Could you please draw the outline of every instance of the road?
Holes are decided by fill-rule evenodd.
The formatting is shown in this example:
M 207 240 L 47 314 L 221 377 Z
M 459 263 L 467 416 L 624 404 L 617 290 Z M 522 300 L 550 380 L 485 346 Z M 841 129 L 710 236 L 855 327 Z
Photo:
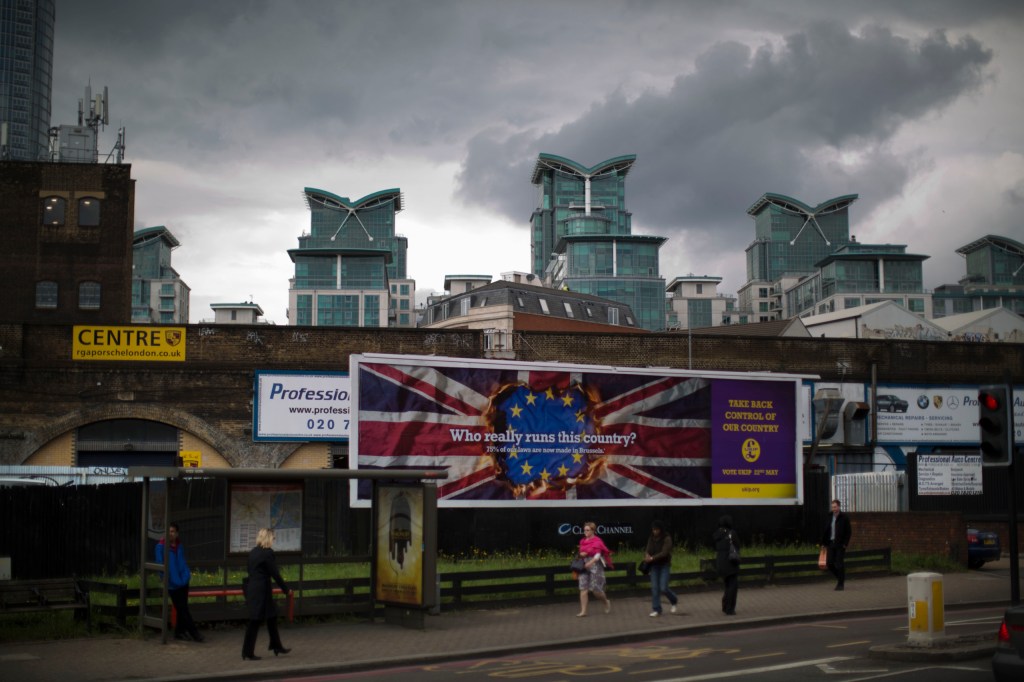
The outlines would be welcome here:
M 496 680 L 527 680 L 533 682 L 580 680 L 599 682 L 628 679 L 640 682 L 695 682 L 707 680 L 753 680 L 757 682 L 863 682 L 883 679 L 889 682 L 968 682 L 990 680 L 992 675 L 989 658 L 958 662 L 891 662 L 868 657 L 872 646 L 905 643 L 908 619 L 905 615 L 841 619 L 746 628 L 698 635 L 662 638 L 640 643 L 528 653 L 500 658 L 486 658 L 337 675 L 294 678 L 309 681 L 398 679 L 410 675 L 423 682 L 458 679 L 473 682 Z M 994 637 L 1003 613 L 1002 607 L 946 612 L 946 635 L 986 634 Z

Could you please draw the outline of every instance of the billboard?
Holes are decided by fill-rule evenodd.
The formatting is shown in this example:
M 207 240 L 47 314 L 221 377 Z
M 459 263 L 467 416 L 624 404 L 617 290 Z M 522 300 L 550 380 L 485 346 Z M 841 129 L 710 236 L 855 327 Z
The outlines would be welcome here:
M 908 386 L 878 385 L 875 398 L 877 409 L 877 439 L 880 444 L 933 444 L 945 446 L 956 445 L 977 445 L 980 440 L 978 425 L 978 385 L 946 386 Z M 1014 403 L 1015 438 L 1019 442 L 1024 436 L 1024 403 L 1017 388 Z M 870 400 L 870 391 L 865 387 L 866 400 Z
M 73 329 L 72 360 L 185 362 L 186 358 L 186 327 L 135 326 L 98 326 L 76 325 Z
M 802 493 L 801 451 L 798 408 L 804 376 L 653 369 L 394 355 L 365 354 L 351 356 L 353 427 L 350 436 L 350 467 L 362 469 L 400 468 L 447 469 L 448 479 L 438 487 L 438 506 L 572 506 L 770 504 L 800 504 Z M 353 481 L 352 506 L 369 506 L 369 484 Z
M 350 426 L 350 383 L 348 374 L 340 372 L 322 372 L 256 371 L 254 380 L 253 441 L 348 441 Z

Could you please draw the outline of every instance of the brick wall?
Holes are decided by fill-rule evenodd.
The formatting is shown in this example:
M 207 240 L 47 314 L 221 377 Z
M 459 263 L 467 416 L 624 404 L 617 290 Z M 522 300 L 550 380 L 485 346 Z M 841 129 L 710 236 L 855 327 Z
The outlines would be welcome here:
M 366 352 L 484 358 L 482 331 L 464 330 L 333 328 L 277 326 L 193 325 L 186 327 L 186 363 L 71 361 L 72 329 L 69 325 L 0 324 L 0 464 L 21 464 L 59 437 L 84 425 L 107 419 L 148 419 L 170 424 L 205 442 L 231 466 L 280 467 L 301 445 L 294 443 L 254 443 L 251 439 L 253 372 L 257 370 L 347 370 L 351 354 Z M 673 367 L 700 370 L 767 371 L 815 375 L 827 380 L 893 383 L 962 384 L 967 376 L 976 382 L 1001 381 L 1006 368 L 1017 378 L 1024 377 L 1024 344 L 941 343 L 879 340 L 763 338 L 727 336 L 694 336 L 691 349 L 687 334 L 626 334 L 526 332 L 513 335 L 515 357 L 527 361 L 554 361 L 634 367 Z
M 0 237 L 4 246 L 0 262 L 0 288 L 4 293 L 4 303 L 0 308 L 0 321 L 56 322 L 86 324 L 122 324 L 131 319 L 131 272 L 134 213 L 134 185 L 129 164 L 91 164 L 16 162 L 0 162 Z M 66 200 L 64 225 L 43 225 L 42 197 L 53 196 Z M 99 199 L 101 208 L 98 226 L 78 226 L 78 200 L 87 196 Z M 79 308 L 78 287 L 83 282 L 98 282 L 101 287 L 101 306 L 96 310 Z M 35 306 L 35 288 L 38 281 L 57 282 L 57 307 L 52 309 L 40 309 Z
M 889 547 L 894 551 L 916 554 L 945 556 L 961 564 L 966 564 L 967 558 L 966 530 L 968 526 L 960 512 L 850 512 L 852 530 L 851 549 L 863 549 Z

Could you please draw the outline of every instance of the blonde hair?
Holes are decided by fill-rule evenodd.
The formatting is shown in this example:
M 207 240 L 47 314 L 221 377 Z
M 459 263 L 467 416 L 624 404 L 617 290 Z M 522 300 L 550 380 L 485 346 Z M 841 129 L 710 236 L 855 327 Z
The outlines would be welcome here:
M 589 521 L 584 523 L 584 528 L 590 528 L 594 531 L 595 535 L 597 531 L 597 526 L 595 522 L 591 521 Z
M 270 528 L 261 528 L 258 533 L 256 541 L 256 546 L 264 548 L 271 548 L 274 540 L 275 534 L 274 530 Z

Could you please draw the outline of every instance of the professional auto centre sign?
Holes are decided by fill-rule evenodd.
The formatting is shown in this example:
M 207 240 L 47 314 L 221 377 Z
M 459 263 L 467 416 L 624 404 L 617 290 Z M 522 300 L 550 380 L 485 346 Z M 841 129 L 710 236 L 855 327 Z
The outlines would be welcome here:
M 184 362 L 186 358 L 186 327 L 132 326 L 86 326 L 73 326 L 72 360 L 106 361 L 139 361 Z
M 253 421 L 253 441 L 310 441 L 314 440 L 345 441 L 349 439 L 350 417 L 350 382 L 348 373 L 334 372 L 304 373 L 281 371 L 257 371 L 255 375 Z

